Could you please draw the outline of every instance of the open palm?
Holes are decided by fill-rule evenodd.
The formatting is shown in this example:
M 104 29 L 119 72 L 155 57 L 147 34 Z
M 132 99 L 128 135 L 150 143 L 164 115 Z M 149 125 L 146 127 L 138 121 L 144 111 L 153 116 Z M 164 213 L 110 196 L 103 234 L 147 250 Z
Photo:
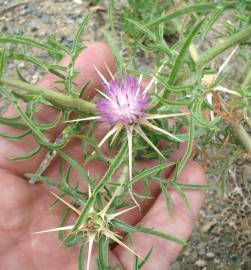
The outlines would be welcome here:
M 58 206 L 46 215 L 45 211 L 53 199 L 48 187 L 42 184 L 31 185 L 21 176 L 25 173 L 34 172 L 44 157 L 44 151 L 28 162 L 16 162 L 10 161 L 5 157 L 22 155 L 34 148 L 35 142 L 31 137 L 27 137 L 22 143 L 17 143 L 0 140 L 0 188 L 1 192 L 0 201 L 0 269 L 12 270 L 16 269 L 25 270 L 54 270 L 58 269 L 73 270 L 78 269 L 78 247 L 65 248 L 61 246 L 56 233 L 50 233 L 38 235 L 32 235 L 33 232 L 58 227 L 65 208 L 63 205 Z M 174 190 L 170 190 L 173 202 L 173 213 L 171 217 L 167 215 L 165 201 L 156 183 L 151 181 L 151 189 L 154 199 L 142 202 L 142 213 L 135 209 L 120 217 L 129 224 L 142 224 L 170 234 L 184 240 L 188 238 L 203 201 L 204 195 L 202 191 L 192 190 L 186 191 L 192 211 L 187 210 L 178 194 Z M 115 64 L 110 48 L 100 43 L 92 43 L 81 54 L 76 63 L 75 69 L 79 71 L 81 75 L 74 81 L 79 89 L 90 79 L 91 84 L 86 94 L 90 97 L 95 93 L 91 90 L 99 86 L 100 82 L 93 66 L 97 66 L 102 73 L 107 75 L 104 65 L 105 62 L 114 72 Z M 135 250 L 143 256 L 147 253 L 150 247 L 154 247 L 152 255 L 142 269 L 166 269 L 177 256 L 181 249 L 177 244 L 139 233 L 134 233 L 133 237 Z M 180 177 L 179 181 L 183 183 L 204 184 L 206 180 L 205 174 L 199 165 L 190 160 L 185 167 Z M 120 264 L 126 269 L 132 269 L 133 255 L 122 247 L 117 246 L 110 253 L 111 265 Z M 105 165 L 93 160 L 86 166 L 94 178 L 100 178 L 106 169 Z M 78 140 L 74 140 L 64 150 L 76 160 L 81 160 L 81 151 Z M 41 122 L 49 122 L 55 115 L 55 109 L 43 106 L 37 116 Z M 38 84 L 43 87 L 54 88 L 57 79 L 54 75 L 48 74 Z M 59 178 L 57 169 L 59 160 L 55 160 L 44 174 L 55 179 Z M 182 155 L 184 145 L 170 156 L 173 161 Z M 60 131 L 60 126 L 51 132 L 48 136 L 52 141 Z M 0 133 L 10 134 L 17 131 L 6 127 L 1 127 Z M 155 161 L 146 161 L 136 165 L 142 167 L 151 166 Z M 5 116 L 12 116 L 16 113 L 10 107 Z M 97 137 L 104 135 L 101 125 L 97 131 Z M 90 269 L 95 269 L 95 251 Z M 139 193 L 143 188 L 139 182 L 135 188 Z M 68 58 L 62 60 L 63 65 L 67 64 Z M 166 176 L 171 173 L 171 169 L 165 172 Z M 70 218 L 74 220 L 74 215 Z

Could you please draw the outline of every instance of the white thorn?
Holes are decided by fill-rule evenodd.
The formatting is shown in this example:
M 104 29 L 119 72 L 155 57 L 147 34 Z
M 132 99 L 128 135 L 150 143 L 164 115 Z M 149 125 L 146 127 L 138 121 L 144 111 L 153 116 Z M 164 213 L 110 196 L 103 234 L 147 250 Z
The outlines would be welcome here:
M 109 84 L 108 82 L 102 74 L 94 64 L 94 67 L 96 71 L 102 80 L 106 85 L 110 85 Z
M 118 135 L 123 127 L 123 124 L 119 123 L 116 124 L 118 128 L 114 135 L 114 136 L 111 141 L 110 145 L 112 145 Z
M 118 130 L 118 126 L 116 124 L 103 138 L 98 145 L 99 149 L 109 138 L 110 137 Z
M 241 97 L 241 94 L 239 92 L 232 90 L 226 88 L 222 86 L 217 86 L 217 87 L 212 90 L 215 91 L 220 91 L 234 95 Z
M 142 259 L 141 256 L 130 248 L 117 238 L 112 232 L 105 230 L 104 229 L 104 234 L 109 238 L 110 238 L 123 247 L 129 251 L 133 254 L 140 258 L 141 259 Z
M 138 207 L 140 213 L 142 213 L 141 208 L 141 207 L 135 198 L 132 193 L 132 189 L 130 187 L 129 192 L 129 193 L 132 199 L 135 204 L 136 207 Z
M 40 234 L 50 232 L 55 232 L 60 231 L 69 230 L 73 229 L 74 225 L 71 225 L 67 226 L 61 227 L 45 230 L 31 233 L 34 234 Z
M 139 86 L 136 92 L 135 98 L 138 96 L 141 85 L 142 79 L 143 79 L 143 75 L 141 74 L 138 81 Z
M 137 205 L 134 206 L 129 208 L 121 211 L 114 214 L 112 214 L 108 215 L 108 219 L 109 221 L 117 217 L 118 216 L 119 216 L 137 207 Z
M 165 58 L 162 65 L 160 67 L 157 71 L 156 73 L 151 80 L 144 90 L 143 93 L 144 96 L 149 90 L 152 86 L 156 79 L 156 76 L 160 73 L 168 59 L 169 58 Z
M 237 50 L 238 48 L 238 46 L 236 46 L 224 62 L 220 67 L 218 73 L 216 75 L 215 79 L 218 78 L 218 77 L 222 71 L 223 71 L 225 67 L 228 63 Z
M 180 116 L 188 115 L 191 113 L 187 112 L 185 113 L 181 113 L 165 114 L 146 114 L 144 117 L 144 119 L 150 120 L 153 119 L 157 119 L 168 118 Z
M 65 123 L 76 122 L 82 121 L 86 121 L 99 119 L 102 117 L 98 116 L 95 116 L 91 117 L 82 118 L 78 119 L 70 120 L 65 121 Z
M 206 97 L 209 104 L 212 105 L 213 102 L 212 97 L 213 97 L 212 92 L 210 92 L 206 94 Z M 214 113 L 211 109 L 210 111 L 210 120 L 213 121 L 214 119 Z
M 161 152 L 159 150 L 150 140 L 146 135 L 143 130 L 142 130 L 140 126 L 136 126 L 135 129 L 138 134 L 154 149 L 165 161 L 165 158 Z
M 132 177 L 132 133 L 128 128 L 127 130 L 127 135 L 128 143 L 128 147 L 129 163 L 129 178 L 131 181 Z
M 117 103 L 111 99 L 111 98 L 101 91 L 95 88 L 96 91 L 98 92 L 105 98 L 112 103 L 114 103 L 112 104 L 116 107 L 118 107 Z
M 79 210 L 69 203 L 53 192 L 51 190 L 50 193 L 63 203 L 71 209 L 77 214 L 80 215 L 81 213 Z
M 105 64 L 106 68 L 112 80 L 116 80 L 115 79 L 111 71 L 107 65 L 105 62 Z
M 92 236 L 88 236 L 89 240 L 88 251 L 87 266 L 87 270 L 91 269 L 90 268 L 90 263 L 92 250 L 95 237 L 95 235 L 90 235 Z
M 146 126 L 162 133 L 176 140 L 177 141 L 182 142 L 184 141 L 180 139 L 174 135 L 170 133 L 169 132 L 162 129 L 156 126 L 149 122 L 150 121 L 144 120 L 146 121 L 142 121 L 142 124 Z

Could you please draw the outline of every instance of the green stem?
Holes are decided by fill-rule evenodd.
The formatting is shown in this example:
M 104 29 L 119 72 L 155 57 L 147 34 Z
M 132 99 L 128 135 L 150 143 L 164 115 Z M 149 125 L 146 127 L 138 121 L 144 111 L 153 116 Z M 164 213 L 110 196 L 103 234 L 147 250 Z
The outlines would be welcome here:
M 41 95 L 46 99 L 53 103 L 53 104 L 57 104 L 60 107 L 65 107 L 79 111 L 91 112 L 95 112 L 96 108 L 95 104 L 76 97 L 72 97 L 57 91 L 39 87 L 22 81 L 11 77 L 3 77 L 1 78 L 0 79 L 0 83 L 17 88 L 18 89 L 22 89 L 36 95 Z
M 241 124 L 233 124 L 232 126 L 234 133 L 242 143 L 246 150 L 250 153 L 251 153 L 251 139 L 249 135 Z
M 175 18 L 189 13 L 198 12 L 209 12 L 210 9 L 218 9 L 223 8 L 221 9 L 228 8 L 236 8 L 236 6 L 238 3 L 238 1 L 223 1 L 225 2 L 205 3 L 201 3 L 184 7 L 177 10 L 176 11 L 166 15 L 162 16 L 161 16 L 155 20 L 145 25 L 147 27 L 158 25 L 161 23 L 166 23 Z
M 233 35 L 227 39 L 222 43 L 215 46 L 210 49 L 203 54 L 202 55 L 196 62 L 196 66 L 199 68 L 211 60 L 219 54 L 223 52 L 229 48 L 236 45 L 242 41 L 246 39 L 250 38 L 251 34 L 251 26 L 250 26 Z
M 243 90 L 247 88 L 247 87 L 251 85 L 251 66 L 249 63 L 248 67 L 250 68 L 244 81 L 241 86 L 242 91 Z
M 206 54 L 216 48 L 215 52 L 216 51 L 220 53 L 222 52 L 222 49 L 226 49 L 232 46 L 236 45 L 240 40 L 246 37 L 248 37 L 247 34 L 251 32 L 251 27 L 249 27 L 233 36 L 226 41 L 226 42 L 217 46 L 208 51 Z M 248 152 L 251 153 L 251 139 L 249 135 L 245 129 L 241 124 L 231 124 L 234 133 L 236 137 L 237 137 Z M 202 62 L 203 58 L 203 56 L 200 58 L 198 58 L 198 54 L 196 49 L 192 42 L 190 48 L 190 53 L 193 60 L 198 63 Z M 250 70 L 247 75 L 242 85 L 241 84 L 241 89 L 244 89 L 250 84 L 251 80 L 251 70 Z M 223 45 L 226 43 L 228 47 L 226 48 L 226 44 L 225 46 Z M 217 49 L 216 47 L 221 48 L 221 50 Z M 237 36 L 237 34 L 240 34 L 241 32 L 242 34 Z M 204 59 L 206 59 L 205 55 L 204 53 Z M 215 54 L 213 57 L 216 56 Z

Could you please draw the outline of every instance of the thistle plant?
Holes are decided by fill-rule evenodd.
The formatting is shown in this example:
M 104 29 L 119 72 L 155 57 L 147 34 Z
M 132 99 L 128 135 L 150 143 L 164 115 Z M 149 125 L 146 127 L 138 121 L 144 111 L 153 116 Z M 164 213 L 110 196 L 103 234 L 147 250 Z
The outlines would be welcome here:
M 192 224 L 200 209 L 207 186 L 205 173 L 193 160 L 195 156 L 203 164 L 210 163 L 210 147 L 219 149 L 216 156 L 230 156 L 223 165 L 221 187 L 223 192 L 228 170 L 235 158 L 251 151 L 251 140 L 247 130 L 250 125 L 249 105 L 250 73 L 250 21 L 246 15 L 250 13 L 251 6 L 249 1 L 227 1 L 173 4 L 170 0 L 158 5 L 153 0 L 141 1 L 130 1 L 118 10 L 115 1 L 109 1 L 108 14 L 111 32 L 103 32 L 109 46 L 98 42 L 84 47 L 81 39 L 92 14 L 87 13 L 77 31 L 71 49 L 50 36 L 46 44 L 23 36 L 0 34 L 0 91 L 10 105 L 9 111 L 0 117 L 0 159 L 1 185 L 7 198 L 3 194 L 3 216 L 8 218 L 8 222 L 0 222 L 0 231 L 6 231 L 4 244 L 10 242 L 9 235 L 15 240 L 25 234 L 21 249 L 28 259 L 17 263 L 21 269 L 56 269 L 68 266 L 72 269 L 166 269 L 178 254 L 182 246 L 189 246 L 187 239 L 192 229 Z M 8 65 L 12 60 L 34 65 L 46 75 L 35 85 L 28 82 L 24 74 L 17 69 L 15 78 L 9 76 Z M 227 76 L 226 67 L 238 56 L 244 58 L 247 65 L 240 76 L 240 83 L 233 83 Z M 240 12 L 233 23 L 220 21 L 222 14 L 227 15 L 232 10 Z M 151 63 L 147 70 L 141 68 L 142 56 L 149 56 Z M 48 62 L 38 57 L 34 48 L 47 52 Z M 41 259 L 45 247 L 55 260 Z M 2 261 L 3 267 L 10 268 L 11 263 L 7 256 Z M 214 25 L 221 22 L 223 31 L 218 31 Z M 121 25 L 122 33 L 116 31 L 116 23 Z M 213 45 L 208 49 L 209 40 Z M 59 241 L 55 243 L 55 233 Z M 76 252 L 79 256 L 76 263 Z

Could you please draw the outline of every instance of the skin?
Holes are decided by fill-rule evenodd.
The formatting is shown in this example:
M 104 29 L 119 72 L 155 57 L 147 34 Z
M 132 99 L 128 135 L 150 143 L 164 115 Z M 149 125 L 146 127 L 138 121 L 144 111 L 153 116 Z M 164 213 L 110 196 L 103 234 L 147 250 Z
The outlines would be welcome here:
M 35 143 L 31 136 L 19 143 L 0 140 L 0 188 L 1 192 L 0 201 L 0 259 L 2 269 L 41 270 L 53 270 L 58 269 L 73 270 L 78 269 L 78 247 L 66 248 L 61 246 L 57 238 L 57 233 L 49 233 L 32 236 L 32 232 L 58 227 L 63 212 L 65 208 L 62 204 L 53 209 L 49 214 L 44 214 L 48 206 L 53 200 L 53 196 L 49 192 L 50 188 L 42 184 L 30 185 L 22 175 L 28 172 L 34 172 L 45 155 L 44 151 L 28 162 L 18 162 L 10 161 L 6 157 L 21 155 L 34 148 Z M 141 205 L 142 213 L 135 209 L 122 216 L 121 219 L 130 224 L 141 224 L 170 234 L 184 240 L 188 239 L 204 199 L 204 192 L 197 190 L 187 190 L 186 194 L 190 202 L 191 212 L 188 211 L 179 195 L 173 190 L 169 189 L 173 202 L 173 212 L 171 216 L 167 214 L 165 201 L 156 183 L 151 181 L 151 187 L 153 199 L 145 202 Z M 92 81 L 87 93 L 88 98 L 95 94 L 94 88 L 100 86 L 100 79 L 93 67 L 94 64 L 109 79 L 104 63 L 108 65 L 113 72 L 115 71 L 115 60 L 109 47 L 101 43 L 92 43 L 80 54 L 75 67 L 81 74 L 75 81 L 76 87 L 80 89 L 88 79 Z M 181 251 L 182 247 L 172 242 L 137 233 L 133 237 L 135 250 L 142 256 L 146 254 L 151 246 L 154 247 L 152 255 L 149 260 L 142 269 L 167 269 Z M 193 161 L 189 161 L 180 176 L 179 182 L 183 183 L 206 184 L 206 177 L 202 168 Z M 121 263 L 125 269 L 132 269 L 133 255 L 122 247 L 116 246 L 110 253 L 110 260 L 111 264 Z M 50 107 L 42 107 L 37 115 L 37 121 L 45 123 L 51 121 L 56 113 L 55 109 Z M 92 176 L 97 178 L 101 177 L 106 169 L 104 165 L 96 161 L 92 161 L 86 165 Z M 80 141 L 74 140 L 66 147 L 65 151 L 81 163 Z M 37 84 L 42 87 L 55 88 L 55 75 L 48 74 Z M 58 162 L 57 158 L 44 174 L 58 179 L 57 170 Z M 176 160 L 184 153 L 185 145 L 183 145 L 171 155 L 171 160 Z M 62 128 L 62 124 L 47 134 L 52 141 Z M 16 134 L 17 130 L 1 126 L 0 132 L 7 134 Z M 97 137 L 102 137 L 106 128 L 102 123 L 96 131 Z M 153 165 L 156 161 L 146 161 L 136 164 L 139 168 Z M 10 117 L 16 115 L 12 107 L 4 115 Z M 135 188 L 139 193 L 143 188 L 140 182 Z M 96 269 L 94 260 L 91 262 L 91 269 Z M 61 64 L 66 65 L 69 59 L 65 58 Z M 72 215 L 70 225 L 74 222 L 76 216 Z M 172 170 L 164 171 L 167 177 Z M 97 254 L 94 250 L 93 260 Z M 73 175 L 74 179 L 78 175 Z

